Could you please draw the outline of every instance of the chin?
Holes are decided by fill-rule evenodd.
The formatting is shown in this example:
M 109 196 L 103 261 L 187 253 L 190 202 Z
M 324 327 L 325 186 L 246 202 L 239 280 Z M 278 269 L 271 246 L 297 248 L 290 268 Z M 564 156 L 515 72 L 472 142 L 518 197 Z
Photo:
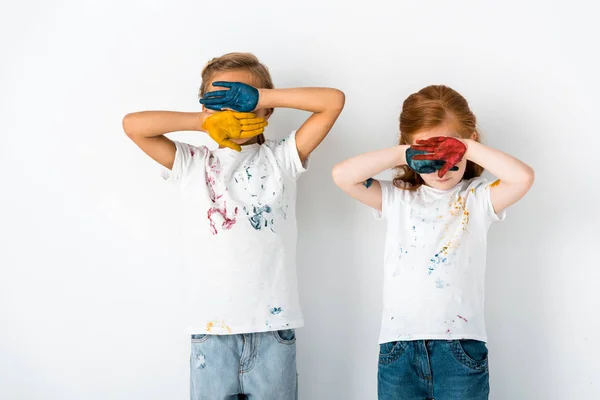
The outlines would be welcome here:
M 239 145 L 242 145 L 251 142 L 252 142 L 253 137 L 248 139 L 232 139 L 233 142 Z
M 445 177 L 441 179 L 437 178 L 429 180 L 426 183 L 433 188 L 445 190 L 450 189 L 456 185 L 460 180 L 457 181 L 454 177 Z

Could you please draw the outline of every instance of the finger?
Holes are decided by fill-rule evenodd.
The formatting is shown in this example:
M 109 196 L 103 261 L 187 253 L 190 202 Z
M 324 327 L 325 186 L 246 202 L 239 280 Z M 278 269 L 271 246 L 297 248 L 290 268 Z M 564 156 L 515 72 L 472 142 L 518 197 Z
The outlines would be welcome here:
M 229 91 L 227 90 L 217 90 L 219 91 L 215 91 L 207 92 L 203 97 L 205 98 L 222 97 L 226 96 Z
M 261 123 L 254 124 L 248 125 L 243 125 L 241 128 L 242 131 L 250 131 L 258 129 L 263 129 L 268 125 L 267 122 L 263 122 Z
M 416 141 L 416 145 L 433 145 L 433 141 L 432 143 L 429 139 L 420 139 Z M 414 144 L 413 146 L 415 146 Z
M 266 124 L 255 124 L 255 125 L 244 127 L 242 127 L 241 132 L 247 132 L 254 131 L 259 129 L 264 130 L 264 129 L 266 126 Z
M 223 98 L 204 98 L 200 100 L 200 103 L 204 105 L 212 105 L 225 104 L 228 102 Z
M 410 147 L 413 150 L 430 153 L 433 153 L 438 148 L 434 146 L 424 145 L 414 145 Z
M 239 152 L 241 151 L 241 146 L 234 142 L 229 139 L 224 139 L 219 143 L 224 146 L 232 149 Z
M 241 119 L 240 120 L 240 124 L 244 126 L 244 125 L 248 125 L 259 124 L 265 122 L 264 118 L 262 118 L 258 117 L 260 118 Z
M 413 160 L 425 160 L 434 161 L 439 160 L 439 157 L 438 157 L 433 154 L 420 154 L 412 157 Z
M 250 131 L 244 131 L 240 132 L 239 138 L 245 139 L 246 138 L 251 138 L 259 135 L 263 133 L 264 131 L 264 129 L 260 128 L 262 129 L 258 129 Z
M 446 174 L 453 165 L 448 163 L 445 163 L 443 167 L 438 171 L 438 176 L 441 178 Z
M 212 86 L 217 87 L 221 87 L 232 88 L 234 84 L 234 82 L 218 81 L 212 83 Z
M 417 140 L 417 143 L 421 142 L 434 143 L 439 143 L 444 142 L 447 138 L 448 137 L 439 136 L 438 137 L 434 137 L 426 139 L 423 139 Z
M 424 139 L 420 139 L 416 141 L 416 144 L 419 145 L 437 146 L 444 141 L 445 141 L 445 138 L 439 138 L 435 137 L 437 138 Z M 440 139 L 442 140 L 437 140 Z
M 241 120 L 248 119 L 252 119 L 256 118 L 256 115 L 254 113 L 248 112 L 234 112 L 233 115 L 236 119 Z

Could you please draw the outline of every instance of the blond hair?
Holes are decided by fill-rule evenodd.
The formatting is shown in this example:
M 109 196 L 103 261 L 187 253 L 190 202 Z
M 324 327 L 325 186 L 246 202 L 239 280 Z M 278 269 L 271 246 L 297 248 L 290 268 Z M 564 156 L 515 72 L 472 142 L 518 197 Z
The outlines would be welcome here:
M 251 73 L 256 80 L 256 88 L 274 89 L 274 85 L 268 68 L 263 64 L 259 60 L 256 56 L 250 53 L 233 52 L 214 58 L 208 62 L 203 69 L 201 74 L 202 82 L 199 91 L 199 96 L 202 97 L 206 94 L 207 89 L 215 74 L 221 72 L 240 70 L 245 70 Z M 261 144 L 265 142 L 264 135 L 260 134 L 257 138 L 257 142 Z M 268 114 L 272 113 L 274 109 L 268 109 Z

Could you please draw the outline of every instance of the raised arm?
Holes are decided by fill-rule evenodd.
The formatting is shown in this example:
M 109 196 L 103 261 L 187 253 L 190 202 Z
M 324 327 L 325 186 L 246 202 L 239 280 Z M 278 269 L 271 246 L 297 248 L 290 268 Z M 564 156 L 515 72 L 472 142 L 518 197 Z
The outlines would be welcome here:
M 296 145 L 301 161 L 305 160 L 322 141 L 329 132 L 343 109 L 345 101 L 345 94 L 339 90 L 331 88 L 317 88 L 257 89 L 243 82 L 227 82 L 219 81 L 213 82 L 213 86 L 226 88 L 208 93 L 199 101 L 206 107 L 215 110 L 222 110 L 227 109 L 246 112 L 260 109 L 289 108 L 312 112 L 312 114 L 296 132 Z
M 329 132 L 343 109 L 345 102 L 345 94 L 339 90 L 330 88 L 292 88 L 288 89 L 259 89 L 259 100 L 257 108 L 289 108 L 312 112 L 312 114 L 296 132 L 296 144 L 300 158 L 303 162 L 323 140 Z
M 491 186 L 490 193 L 491 201 L 495 212 L 498 213 L 521 199 L 529 190 L 533 185 L 535 174 L 533 169 L 526 164 L 512 156 L 472 140 L 464 140 L 467 146 L 467 150 L 465 154 L 466 158 L 481 166 L 497 177 L 499 181 Z
M 172 169 L 176 153 L 175 144 L 163 134 L 178 131 L 201 131 L 205 132 L 220 145 L 240 151 L 240 145 L 234 142 L 233 139 L 247 139 L 262 133 L 268 123 L 262 118 L 258 118 L 252 113 L 226 111 L 214 113 L 201 112 L 197 113 L 162 111 L 144 111 L 126 115 L 123 121 L 123 128 L 127 135 L 147 154 L 156 161 L 167 168 Z
M 378 181 L 371 178 L 379 173 L 394 167 L 406 164 L 406 151 L 409 146 L 405 145 L 400 145 L 389 148 L 370 152 L 346 160 L 334 166 L 332 173 L 333 179 L 337 186 L 352 197 L 365 204 L 380 211 L 382 210 L 382 198 L 381 187 Z
M 144 111 L 127 114 L 123 120 L 123 129 L 130 139 L 142 150 L 153 159 L 168 169 L 172 169 L 176 152 L 176 148 L 174 143 L 164 135 L 167 133 L 178 131 L 200 131 L 203 123 L 206 117 L 205 113 L 199 112 L 148 111 Z

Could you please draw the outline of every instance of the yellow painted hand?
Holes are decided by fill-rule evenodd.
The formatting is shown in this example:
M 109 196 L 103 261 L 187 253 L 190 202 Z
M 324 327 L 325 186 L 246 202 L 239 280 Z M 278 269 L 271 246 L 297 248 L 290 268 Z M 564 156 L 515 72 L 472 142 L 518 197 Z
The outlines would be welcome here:
M 241 147 L 230 139 L 248 139 L 263 133 L 268 123 L 264 118 L 257 118 L 254 113 L 237 112 L 229 111 L 224 111 L 213 114 L 206 118 L 202 126 L 209 136 L 219 144 L 237 151 L 241 151 Z

